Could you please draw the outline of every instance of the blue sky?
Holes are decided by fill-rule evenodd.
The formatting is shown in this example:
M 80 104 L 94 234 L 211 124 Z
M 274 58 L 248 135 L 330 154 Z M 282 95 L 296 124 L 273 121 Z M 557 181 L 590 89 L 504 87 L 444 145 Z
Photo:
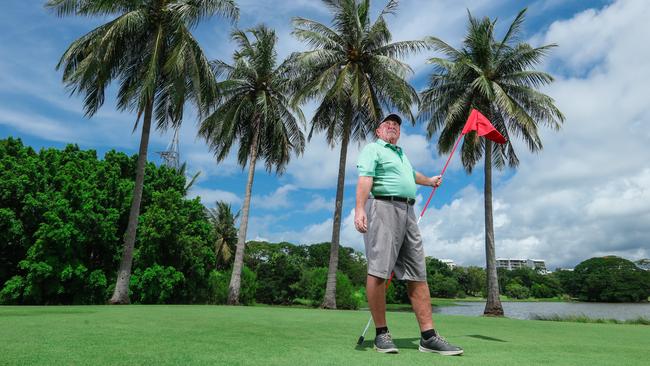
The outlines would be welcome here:
M 567 119 L 561 131 L 541 131 L 545 147 L 540 154 L 529 154 L 521 144 L 514 142 L 522 163 L 517 170 L 504 170 L 494 177 L 494 205 L 497 257 L 545 258 L 549 267 L 571 266 L 594 255 L 616 254 L 632 259 L 650 257 L 650 147 L 648 88 L 650 75 L 647 39 L 650 29 L 645 20 L 650 14 L 650 5 L 644 0 L 612 1 L 499 1 L 403 0 L 396 15 L 387 17 L 395 40 L 418 39 L 432 34 L 458 47 L 466 26 L 468 9 L 476 16 L 497 17 L 500 32 L 523 6 L 529 7 L 523 39 L 536 46 L 549 43 L 560 44 L 541 67 L 555 76 L 556 82 L 543 90 L 554 98 Z M 8 0 L 0 17 L 0 137 L 15 136 L 34 147 L 60 147 L 76 142 L 81 148 L 97 150 L 99 157 L 112 148 L 132 154 L 136 152 L 140 133 L 131 134 L 135 116 L 116 111 L 111 91 L 102 109 L 91 120 L 83 116 L 82 98 L 69 96 L 54 65 L 70 42 L 109 19 L 58 17 L 43 8 L 43 2 Z M 321 136 L 315 136 L 302 156 L 293 159 L 283 177 L 266 173 L 261 165 L 255 176 L 248 239 L 310 243 L 330 240 L 339 148 L 330 149 Z M 452 259 L 463 265 L 484 263 L 482 167 L 468 177 L 455 157 L 421 225 L 427 255 Z M 218 165 L 203 143 L 195 138 L 197 118 L 189 112 L 181 129 L 180 158 L 188 163 L 190 172 L 203 172 L 190 195 L 199 195 L 207 206 L 219 199 L 229 201 L 238 210 L 243 198 L 246 175 L 233 156 Z M 237 27 L 245 29 L 262 22 L 278 31 L 278 51 L 281 58 L 306 47 L 290 35 L 292 16 L 301 16 L 329 23 L 329 11 L 317 0 L 271 1 L 238 0 L 241 14 Z M 400 143 L 417 169 L 426 175 L 438 174 L 447 156 L 437 156 L 434 141 L 426 141 L 422 125 L 404 127 Z M 215 17 L 201 24 L 194 32 L 209 58 L 230 61 L 234 45 L 228 38 L 233 25 Z M 362 250 L 362 239 L 351 224 L 356 174 L 354 166 L 361 145 L 354 143 L 349 148 L 341 244 Z M 405 59 L 415 71 L 410 80 L 417 90 L 424 88 L 430 68 L 424 61 L 434 53 L 424 53 Z M 160 163 L 157 152 L 164 150 L 171 138 L 171 132 L 153 134 L 148 159 Z M 419 207 L 429 194 L 428 189 L 419 189 Z M 373 1 L 375 15 L 386 2 Z M 306 105 L 304 111 L 309 118 L 314 106 Z

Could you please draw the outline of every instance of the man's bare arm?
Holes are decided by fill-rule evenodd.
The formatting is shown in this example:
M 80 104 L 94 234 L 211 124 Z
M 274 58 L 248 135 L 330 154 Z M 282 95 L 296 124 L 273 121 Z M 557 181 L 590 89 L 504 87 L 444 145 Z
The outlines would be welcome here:
M 373 177 L 365 176 L 359 176 L 356 193 L 355 220 L 354 218 L 355 227 L 359 232 L 364 233 L 367 231 L 367 218 L 365 210 L 365 206 L 372 187 L 373 181 Z
M 427 186 L 438 187 L 442 182 L 442 177 L 440 176 L 436 176 L 428 177 L 418 172 L 416 172 L 416 178 L 415 180 L 416 184 Z

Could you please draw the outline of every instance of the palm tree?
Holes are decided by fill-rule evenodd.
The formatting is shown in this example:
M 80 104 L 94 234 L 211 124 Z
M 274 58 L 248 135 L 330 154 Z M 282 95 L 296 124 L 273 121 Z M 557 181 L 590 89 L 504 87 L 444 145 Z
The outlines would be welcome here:
M 457 50 L 438 38 L 432 37 L 428 39 L 434 48 L 445 54 L 448 58 L 431 58 L 430 63 L 436 65 L 427 87 L 422 93 L 422 103 L 418 118 L 428 122 L 427 128 L 429 139 L 437 132 L 441 132 L 438 142 L 439 153 L 448 153 L 461 132 L 471 109 L 475 108 L 485 115 L 509 142 L 499 146 L 484 138 L 479 138 L 473 132 L 464 137 L 461 156 L 463 165 L 469 173 L 483 156 L 485 179 L 484 189 L 486 257 L 488 296 L 484 315 L 503 315 L 503 309 L 500 301 L 496 267 L 492 206 L 492 166 L 500 169 L 507 165 L 514 168 L 520 162 L 511 143 L 511 137 L 520 137 L 532 153 L 542 149 L 542 142 L 538 134 L 538 127 L 542 125 L 558 130 L 565 118 L 554 104 L 553 99 L 537 90 L 541 86 L 551 83 L 553 79 L 551 75 L 533 69 L 556 44 L 551 44 L 535 48 L 526 43 L 518 41 L 526 9 L 523 9 L 515 18 L 501 41 L 495 40 L 494 29 L 496 21 L 486 18 L 479 20 L 469 15 L 469 25 L 462 49 Z
M 181 124 L 185 100 L 192 100 L 197 104 L 199 111 L 206 109 L 217 97 L 216 83 L 210 65 L 201 48 L 190 32 L 201 20 L 219 14 L 233 20 L 238 17 L 238 9 L 233 0 L 206 0 L 200 1 L 178 0 L 49 0 L 45 6 L 55 10 L 59 16 L 73 15 L 84 16 L 116 16 L 113 20 L 96 28 L 72 43 L 61 57 L 56 69 L 63 68 L 63 81 L 70 89 L 72 94 L 84 94 L 85 112 L 88 117 L 94 115 L 104 102 L 105 88 L 114 80 L 119 80 L 117 106 L 119 110 L 127 110 L 138 113 L 134 130 L 143 114 L 143 123 L 136 172 L 136 178 L 127 229 L 124 238 L 122 258 L 117 277 L 114 293 L 109 302 L 115 304 L 129 303 L 128 291 L 144 177 L 151 122 L 155 116 L 157 127 L 162 130 Z
M 395 12 L 399 1 L 390 0 L 373 24 L 370 20 L 370 0 L 324 0 L 333 13 L 333 28 L 318 22 L 298 17 L 293 19 L 295 36 L 309 45 L 312 50 L 292 55 L 297 75 L 297 92 L 294 102 L 299 104 L 311 99 L 317 99 L 320 103 L 312 119 L 309 138 L 316 132 L 325 131 L 328 143 L 333 147 L 337 142 L 341 143 L 336 198 L 326 292 L 322 307 L 336 309 L 336 273 L 338 265 L 339 240 L 344 187 L 347 150 L 350 139 L 361 141 L 375 128 L 383 113 L 383 109 L 394 109 L 414 120 L 410 107 L 418 101 L 417 93 L 404 78 L 412 71 L 409 66 L 397 59 L 426 46 L 422 41 L 406 41 L 390 43 L 391 35 L 384 16 Z
M 215 247 L 216 269 L 227 268 L 231 262 L 237 241 L 237 230 L 235 226 L 235 221 L 239 216 L 239 212 L 233 214 L 230 204 L 218 200 L 216 208 L 207 208 L 206 213 L 215 233 Z
M 299 109 L 290 105 L 290 83 L 286 63 L 276 66 L 277 56 L 275 46 L 277 39 L 274 31 L 263 26 L 258 26 L 248 31 L 254 38 L 253 43 L 244 31 L 233 31 L 232 36 L 240 48 L 234 53 L 234 65 L 229 65 L 221 61 L 214 61 L 213 65 L 217 76 L 224 75 L 226 79 L 218 84 L 223 97 L 215 111 L 202 122 L 198 133 L 205 138 L 219 162 L 227 156 L 234 142 L 239 142 L 238 161 L 242 167 L 249 165 L 247 182 L 232 274 L 229 287 L 228 304 L 238 304 L 251 194 L 257 158 L 264 158 L 267 171 L 275 170 L 281 174 L 289 161 L 291 152 L 300 153 L 304 150 L 305 139 L 294 113 L 303 121 L 304 117 Z

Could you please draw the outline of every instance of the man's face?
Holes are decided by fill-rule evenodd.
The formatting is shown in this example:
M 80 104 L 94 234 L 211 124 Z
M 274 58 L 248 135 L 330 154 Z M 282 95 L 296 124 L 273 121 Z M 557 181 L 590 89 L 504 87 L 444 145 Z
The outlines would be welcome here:
M 395 121 L 389 120 L 382 122 L 379 126 L 376 131 L 378 137 L 385 141 L 395 144 L 400 136 L 400 124 Z

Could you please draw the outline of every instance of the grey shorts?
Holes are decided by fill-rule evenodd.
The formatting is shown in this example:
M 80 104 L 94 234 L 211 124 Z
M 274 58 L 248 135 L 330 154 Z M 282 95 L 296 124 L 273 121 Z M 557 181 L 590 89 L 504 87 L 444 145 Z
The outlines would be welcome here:
M 413 281 L 426 281 L 426 273 L 425 256 L 421 237 L 415 216 L 414 207 L 404 202 L 399 202 L 374 199 L 370 197 L 365 205 L 368 222 L 368 231 L 363 235 L 368 266 L 368 274 L 374 276 L 387 279 L 394 270 L 395 279 Z

